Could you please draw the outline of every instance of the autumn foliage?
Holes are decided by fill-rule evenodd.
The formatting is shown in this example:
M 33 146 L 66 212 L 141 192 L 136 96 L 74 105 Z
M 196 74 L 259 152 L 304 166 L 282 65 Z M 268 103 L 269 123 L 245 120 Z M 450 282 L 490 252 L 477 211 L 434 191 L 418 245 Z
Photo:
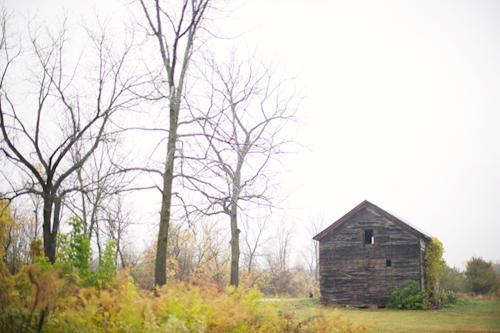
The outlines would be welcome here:
M 35 263 L 23 266 L 17 274 L 11 275 L 4 261 L 0 259 L 0 332 L 328 332 L 332 331 L 347 332 L 365 332 L 364 325 L 355 327 L 348 318 L 336 313 L 327 317 L 321 312 L 303 321 L 296 318 L 292 304 L 281 301 L 265 301 L 257 286 L 225 287 L 211 278 L 195 274 L 187 281 L 172 279 L 160 289 L 142 289 L 134 281 L 128 268 L 116 273 L 116 257 L 111 254 L 116 252 L 111 242 L 101 257 L 99 270 L 91 272 L 89 265 L 92 255 L 87 237 L 78 218 L 73 218 L 70 222 L 73 231 L 60 237 L 60 249 L 57 262 L 53 264 L 41 255 L 34 258 Z M 0 228 L 1 237 L 5 229 Z
M 115 282 L 100 289 L 93 286 L 83 286 L 78 278 L 73 275 L 63 275 L 60 270 L 52 265 L 44 270 L 40 263 L 29 266 L 16 276 L 9 276 L 2 261 L 2 282 L 8 282 L 9 288 L 1 288 L 0 331 L 5 332 L 177 332 L 329 332 L 333 330 L 344 332 L 364 332 L 364 326 L 354 327 L 349 319 L 336 314 L 328 318 L 322 313 L 301 322 L 294 315 L 293 309 L 287 307 L 286 301 L 262 301 L 262 294 L 256 289 L 222 287 L 212 280 L 204 279 L 188 282 L 169 283 L 155 292 L 138 289 L 133 280 L 126 271 L 122 272 L 115 278 Z

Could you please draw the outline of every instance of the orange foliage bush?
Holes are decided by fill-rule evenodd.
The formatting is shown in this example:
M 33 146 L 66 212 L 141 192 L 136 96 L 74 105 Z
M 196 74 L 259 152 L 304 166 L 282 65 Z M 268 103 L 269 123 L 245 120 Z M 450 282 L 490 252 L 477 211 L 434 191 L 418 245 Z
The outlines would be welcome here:
M 293 310 L 287 307 L 286 302 L 270 302 L 261 300 L 262 295 L 257 289 L 222 287 L 211 279 L 204 278 L 188 282 L 171 282 L 154 292 L 137 289 L 133 280 L 127 272 L 121 272 L 114 284 L 98 289 L 91 286 L 82 287 L 73 276 L 60 276 L 59 271 L 52 267 L 42 271 L 39 266 L 31 266 L 21 271 L 22 276 L 10 277 L 11 284 L 16 288 L 10 288 L 7 295 L 2 295 L 3 300 L 0 311 L 0 331 L 5 332 L 103 332 L 328 332 L 332 331 L 345 332 L 365 332 L 364 326 L 353 327 L 349 319 L 338 314 L 328 317 L 321 313 L 302 322 L 295 318 Z

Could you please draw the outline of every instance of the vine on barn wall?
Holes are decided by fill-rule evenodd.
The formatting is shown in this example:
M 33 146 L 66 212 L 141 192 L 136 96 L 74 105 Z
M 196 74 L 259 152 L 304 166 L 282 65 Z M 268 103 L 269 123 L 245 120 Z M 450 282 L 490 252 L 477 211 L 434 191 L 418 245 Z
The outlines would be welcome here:
M 444 272 L 446 265 L 446 261 L 442 258 L 444 251 L 443 245 L 437 238 L 433 237 L 429 243 L 426 248 L 425 261 L 425 271 L 426 287 L 426 291 L 429 297 L 429 300 L 432 304 L 437 305 L 439 293 L 439 286 L 440 280 Z

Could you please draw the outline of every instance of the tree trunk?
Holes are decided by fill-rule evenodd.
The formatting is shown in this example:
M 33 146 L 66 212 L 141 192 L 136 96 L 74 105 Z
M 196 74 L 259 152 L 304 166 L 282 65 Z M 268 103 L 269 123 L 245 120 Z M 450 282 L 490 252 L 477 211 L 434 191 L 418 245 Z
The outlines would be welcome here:
M 231 215 L 230 213 L 231 225 L 231 242 L 230 240 L 231 248 L 231 265 L 230 284 L 237 287 L 239 283 L 239 235 L 240 231 L 237 227 L 237 204 L 232 202 Z
M 44 203 L 43 220 L 43 224 L 44 246 L 45 256 L 48 257 L 51 263 L 55 263 L 56 259 L 57 237 L 58 230 L 60 217 L 61 205 L 62 203 L 60 198 L 52 194 L 46 194 L 46 192 L 43 196 Z M 54 211 L 52 212 L 52 207 L 54 207 Z
M 252 251 L 249 255 L 248 271 L 248 273 L 251 273 L 252 269 L 253 257 L 253 253 Z
M 55 240 L 53 240 L 53 234 L 51 230 L 52 205 L 53 201 L 50 193 L 44 193 L 43 198 L 44 205 L 43 210 L 43 228 L 44 248 L 45 256 L 47 256 L 51 263 L 55 263 L 55 255 L 56 251 L 55 246 Z
M 238 210 L 238 201 L 240 194 L 240 188 L 241 170 L 243 162 L 243 158 L 240 156 L 236 170 L 234 175 L 232 187 L 233 187 L 233 192 L 231 200 L 230 220 L 231 224 L 231 263 L 230 284 L 237 287 L 239 283 L 239 256 L 240 252 L 239 247 L 239 235 L 240 231 L 237 224 Z
M 167 244 L 171 212 L 172 190 L 174 163 L 174 159 L 176 146 L 179 109 L 179 104 L 175 100 L 171 102 L 170 111 L 170 119 L 169 134 L 165 170 L 163 178 L 162 205 L 160 215 L 160 223 L 157 244 L 157 251 L 155 263 L 155 285 L 160 286 L 164 285 L 166 282 L 166 271 L 167 249 Z
M 160 286 L 164 285 L 166 282 L 166 271 L 167 249 L 167 244 L 169 227 L 170 217 L 169 211 L 170 209 L 170 199 L 167 193 L 164 192 L 162 195 L 162 205 L 160 215 L 160 222 L 158 238 L 157 243 L 157 252 L 155 264 L 155 285 Z M 167 175 L 165 175 L 164 188 L 167 182 Z

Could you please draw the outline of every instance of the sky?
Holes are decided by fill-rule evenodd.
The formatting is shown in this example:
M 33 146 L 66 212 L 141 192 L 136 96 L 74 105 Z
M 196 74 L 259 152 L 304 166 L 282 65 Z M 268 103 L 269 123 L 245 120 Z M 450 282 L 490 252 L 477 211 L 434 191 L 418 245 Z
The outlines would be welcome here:
M 303 81 L 308 91 L 300 108 L 300 116 L 304 124 L 296 138 L 307 148 L 289 158 L 290 172 L 284 181 L 291 194 L 289 204 L 299 216 L 324 213 L 326 226 L 331 224 L 365 199 L 405 219 L 443 242 L 446 260 L 450 266 L 462 267 L 463 261 L 479 255 L 487 260 L 500 260 L 499 236 L 500 230 L 500 2 L 490 1 L 250 1 L 238 13 L 238 25 L 247 26 L 246 39 L 283 61 L 284 66 Z
M 303 147 L 288 157 L 281 181 L 288 200 L 283 203 L 292 222 L 303 228 L 303 221 L 317 214 L 325 214 L 325 228 L 366 199 L 383 209 L 402 217 L 443 242 L 447 264 L 463 268 L 463 262 L 476 255 L 491 261 L 500 260 L 499 242 L 500 230 L 500 1 L 328 1 L 238 0 L 227 4 L 234 10 L 225 19 L 222 31 L 228 34 L 239 32 L 238 41 L 242 45 L 276 61 L 306 89 L 298 115 L 301 124 L 293 138 Z M 78 11 L 89 8 L 89 2 L 76 1 L 46 0 L 41 10 L 49 14 L 63 4 L 67 9 Z M 20 10 L 39 8 L 40 2 L 32 0 L 6 0 L 7 5 Z M 104 0 L 97 6 L 103 10 L 116 10 L 116 1 Z M 309 240 L 298 237 L 298 244 Z

